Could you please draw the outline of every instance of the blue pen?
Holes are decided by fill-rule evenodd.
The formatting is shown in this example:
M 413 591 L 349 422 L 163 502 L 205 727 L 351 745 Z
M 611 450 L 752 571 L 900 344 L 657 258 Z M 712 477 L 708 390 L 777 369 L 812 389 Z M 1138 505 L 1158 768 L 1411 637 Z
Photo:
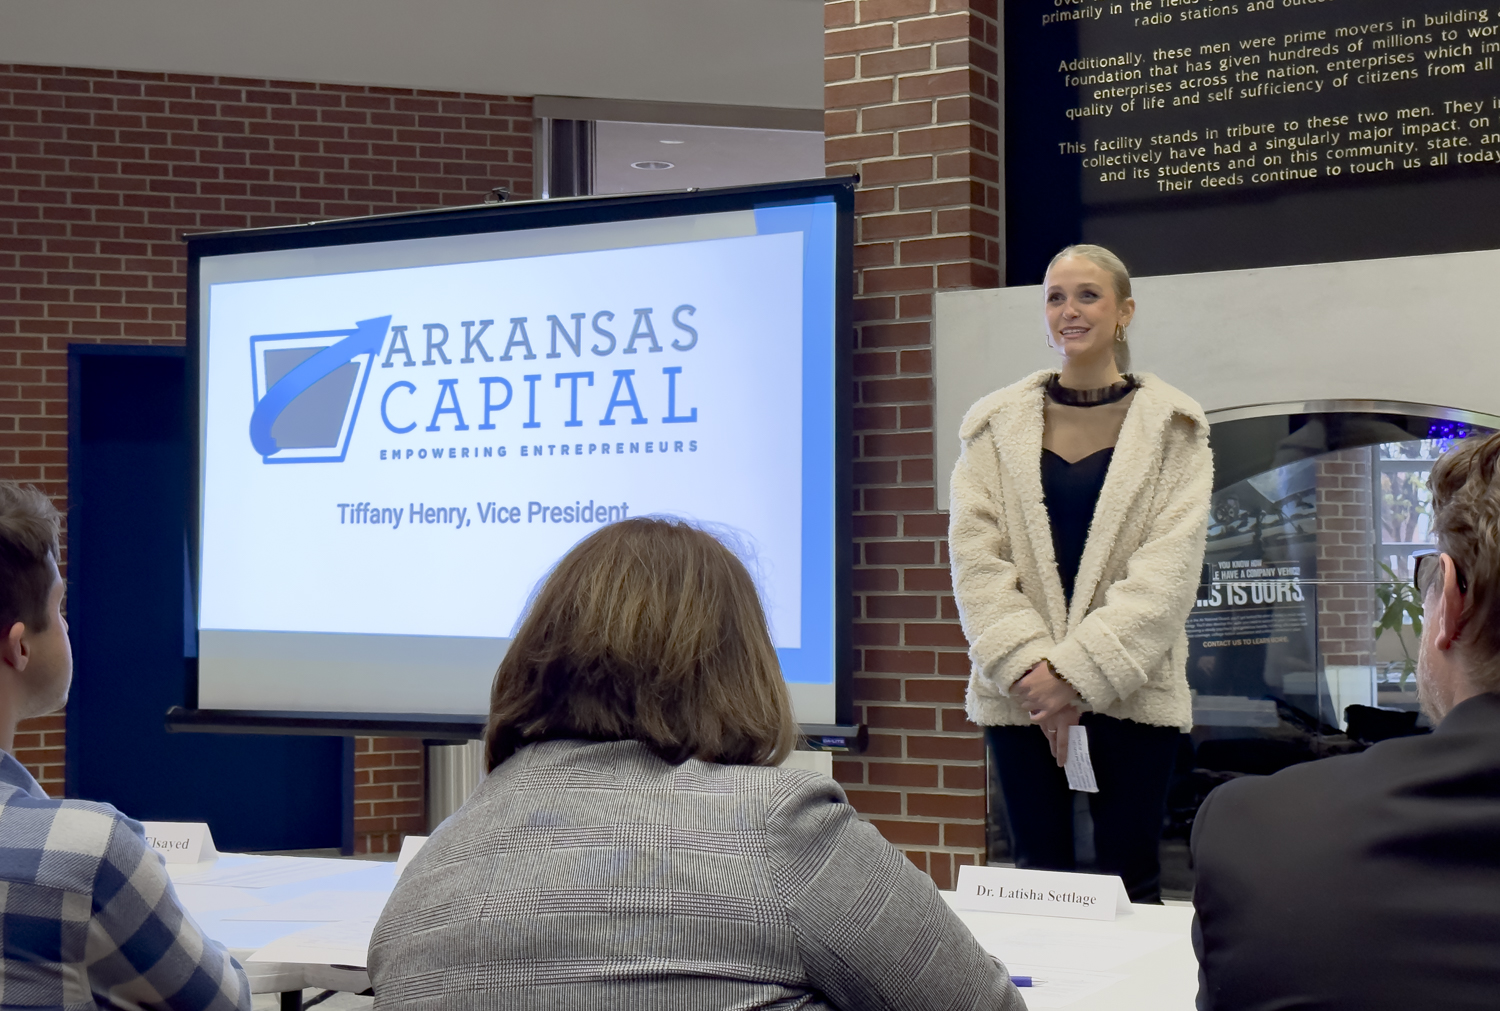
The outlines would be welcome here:
M 1009 980 L 1017 987 L 1032 987 L 1039 983 L 1043 983 L 1046 981 L 1034 979 L 1032 976 L 1011 976 Z

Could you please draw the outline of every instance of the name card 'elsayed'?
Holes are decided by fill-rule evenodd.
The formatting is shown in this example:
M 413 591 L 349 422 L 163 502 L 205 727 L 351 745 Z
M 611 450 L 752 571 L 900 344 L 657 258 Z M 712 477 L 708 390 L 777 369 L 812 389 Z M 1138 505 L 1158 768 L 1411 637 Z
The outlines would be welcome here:
M 1107 920 L 1114 920 L 1119 911 L 1128 911 L 1130 903 L 1121 879 L 1113 876 L 965 865 L 960 868 L 956 906 L 961 909 Z
M 217 855 L 209 827 L 203 823 L 142 822 L 147 842 L 162 855 L 166 863 L 195 863 L 214 859 Z

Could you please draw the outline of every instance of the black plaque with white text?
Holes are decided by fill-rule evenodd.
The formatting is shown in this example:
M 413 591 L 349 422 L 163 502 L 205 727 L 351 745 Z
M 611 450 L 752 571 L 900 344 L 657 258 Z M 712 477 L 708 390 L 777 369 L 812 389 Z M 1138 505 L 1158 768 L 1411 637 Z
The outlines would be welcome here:
M 1007 275 L 1009 283 L 1037 283 L 1049 257 L 1067 242 L 1094 241 L 1116 248 L 1137 274 L 1157 274 L 1495 248 L 1500 237 L 1500 8 L 1411 0 L 1011 0 L 1006 6 Z

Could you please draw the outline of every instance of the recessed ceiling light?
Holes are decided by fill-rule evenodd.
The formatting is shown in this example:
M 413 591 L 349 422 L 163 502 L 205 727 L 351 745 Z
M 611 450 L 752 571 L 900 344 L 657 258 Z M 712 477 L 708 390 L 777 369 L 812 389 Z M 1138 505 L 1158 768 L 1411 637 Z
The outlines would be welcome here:
M 662 161 L 647 160 L 649 161 L 640 161 L 632 163 L 632 167 L 636 169 L 647 170 L 661 170 L 670 169 L 674 167 L 673 163 Z
M 679 145 L 686 142 L 682 140 L 662 139 L 658 143 L 670 145 Z

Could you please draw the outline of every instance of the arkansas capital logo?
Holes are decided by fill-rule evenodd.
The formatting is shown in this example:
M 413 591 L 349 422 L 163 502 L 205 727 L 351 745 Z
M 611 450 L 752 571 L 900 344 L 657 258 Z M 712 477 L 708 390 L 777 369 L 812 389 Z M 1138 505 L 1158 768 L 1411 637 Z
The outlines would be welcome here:
M 250 442 L 266 464 L 340 462 L 345 459 L 373 359 L 381 350 L 392 316 L 385 316 L 357 322 L 353 329 L 258 335 L 250 337 L 255 405 L 249 428 Z

